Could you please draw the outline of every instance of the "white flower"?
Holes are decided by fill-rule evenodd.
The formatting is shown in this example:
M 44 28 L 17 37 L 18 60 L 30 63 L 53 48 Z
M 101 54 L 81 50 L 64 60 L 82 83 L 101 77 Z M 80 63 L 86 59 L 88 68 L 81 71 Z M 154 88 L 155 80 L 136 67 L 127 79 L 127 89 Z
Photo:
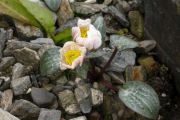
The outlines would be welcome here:
M 60 49 L 60 66 L 61 70 L 71 69 L 75 69 L 79 64 L 81 66 L 83 62 L 84 58 L 86 54 L 86 48 L 82 46 L 81 46 L 76 43 L 72 41 L 68 41 L 70 42 L 66 42 L 63 47 L 63 48 Z
M 72 30 L 72 32 L 73 40 L 79 44 L 84 46 L 89 50 L 93 50 L 97 49 L 101 46 L 102 42 L 102 37 L 100 32 L 91 24 L 91 20 L 89 19 L 84 20 L 80 19 L 78 21 L 78 25 L 77 27 L 73 27 Z

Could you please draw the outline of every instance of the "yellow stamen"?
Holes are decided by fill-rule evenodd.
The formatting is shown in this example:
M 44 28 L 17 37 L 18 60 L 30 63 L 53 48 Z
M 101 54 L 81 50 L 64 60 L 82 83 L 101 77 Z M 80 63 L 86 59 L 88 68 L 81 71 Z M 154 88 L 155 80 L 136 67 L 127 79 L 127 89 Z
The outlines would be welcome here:
M 71 50 L 67 51 L 64 55 L 64 57 L 66 64 L 72 65 L 72 62 L 81 55 L 81 51 L 79 50 Z
M 89 29 L 87 26 L 82 26 L 84 27 L 80 27 L 81 37 L 83 38 L 87 38 L 88 34 L 87 36 L 87 31 L 88 33 Z

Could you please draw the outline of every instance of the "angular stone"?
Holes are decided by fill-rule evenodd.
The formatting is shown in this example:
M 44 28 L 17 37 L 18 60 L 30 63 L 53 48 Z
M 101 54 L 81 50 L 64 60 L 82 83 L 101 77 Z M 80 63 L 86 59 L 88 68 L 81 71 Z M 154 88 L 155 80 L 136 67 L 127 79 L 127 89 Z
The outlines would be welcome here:
M 27 66 L 33 66 L 34 68 L 38 68 L 39 63 L 40 59 L 36 51 L 30 49 L 25 47 L 25 48 L 15 50 L 13 53 L 18 62 L 19 62 Z
M 118 5 L 122 8 L 124 8 L 122 9 L 126 12 L 130 11 L 131 8 L 127 1 L 123 0 L 118 0 Z
M 10 85 L 11 81 L 10 77 L 0 77 L 0 80 L 3 80 L 3 82 L 1 86 L 0 87 L 0 91 L 3 91 L 10 88 Z
M 72 91 L 68 90 L 63 90 L 65 91 L 59 92 L 58 96 L 60 101 L 58 102 L 60 102 L 62 106 L 68 114 L 75 114 L 80 112 L 80 109 L 78 105 L 74 95 Z
M 65 84 L 69 81 L 68 80 L 64 74 L 63 76 L 62 76 L 56 80 L 56 84 L 64 85 Z
M 124 50 L 126 51 L 117 52 L 114 58 L 109 66 L 106 70 L 107 71 L 111 71 L 112 73 L 112 71 L 120 73 L 126 70 L 124 69 L 129 65 L 134 65 L 135 63 L 136 53 L 131 50 Z M 109 59 L 112 54 L 112 50 L 106 49 L 103 50 L 106 51 L 106 54 L 96 59 L 96 61 L 95 61 L 97 66 L 103 67 Z
M 84 116 L 79 116 L 81 117 L 77 117 L 69 120 L 86 120 L 88 119 Z
M 61 111 L 57 110 L 51 110 L 42 108 L 40 112 L 40 114 L 38 120 L 60 120 L 61 118 Z
M 6 47 L 4 51 L 4 55 L 7 56 L 11 56 L 14 51 L 14 50 L 19 49 L 26 47 L 33 50 L 37 50 L 40 49 L 41 45 L 27 42 L 23 41 L 19 41 L 16 39 L 11 39 L 13 40 L 8 40 L 6 44 Z
M 30 78 L 29 76 L 25 76 L 25 77 L 18 78 L 11 81 L 11 86 L 13 90 L 15 96 L 18 95 L 26 94 L 27 90 L 31 87 L 31 83 Z
M 91 88 L 91 99 L 93 106 L 95 106 L 99 105 L 103 103 L 103 93 L 99 90 L 98 90 Z
M 2 28 L 0 28 L 0 61 L 2 57 L 2 52 L 5 46 L 6 41 L 12 38 L 13 34 L 13 31 L 11 29 L 7 30 L 5 30 Z
M 4 109 L 2 110 L 7 110 L 12 104 L 13 97 L 13 93 L 11 89 L 7 89 L 9 90 L 5 90 L 2 94 L 1 96 L 0 94 L 0 108 Z
M 73 18 L 74 16 L 74 14 L 72 10 L 70 5 L 69 0 L 61 0 L 61 3 L 60 8 L 57 13 L 58 17 L 58 21 L 59 25 L 60 26 L 65 23 L 69 20 Z
M 5 70 L 11 66 L 15 63 L 15 58 L 13 57 L 6 57 L 2 58 L 2 59 L 0 63 L 0 71 L 4 71 Z
M 44 44 L 51 45 L 55 45 L 53 40 L 49 38 L 38 38 L 34 40 L 29 41 L 31 42 L 30 43 L 43 45 Z
M 130 11 L 128 15 L 130 22 L 131 26 L 130 27 L 132 34 L 133 34 L 139 38 L 142 38 L 144 34 L 144 23 L 143 18 L 140 12 L 138 11 Z
M 119 51 L 120 50 L 122 50 L 138 47 L 139 45 L 137 44 L 139 43 L 134 40 L 125 36 L 113 35 L 111 35 L 110 38 L 110 45 L 112 48 L 117 47 Z
M 90 86 L 88 84 L 84 84 L 86 85 L 78 86 L 79 87 L 75 89 L 75 96 L 78 103 L 82 112 L 85 113 L 90 113 L 92 108 L 91 102 L 90 99 Z
M 111 4 L 113 0 L 104 0 L 103 4 L 107 5 Z
M 146 81 L 147 77 L 146 71 L 144 67 L 142 66 L 137 66 L 131 67 L 133 66 L 128 66 L 126 69 L 126 81 L 132 81 L 133 80 L 138 81 L 142 81 L 142 82 Z
M 79 2 L 73 2 L 71 5 L 73 11 L 78 14 L 87 15 L 91 15 L 101 11 L 103 9 L 107 7 L 106 5 L 100 4 L 90 4 Z
M 47 107 L 53 104 L 53 103 L 56 99 L 56 96 L 53 94 L 42 88 L 37 88 L 33 87 L 31 91 L 31 96 L 34 103 L 41 107 Z
M 20 120 L 20 119 L 14 116 L 6 111 L 5 111 L 0 108 L 0 117 L 1 115 L 0 120 Z
M 24 74 L 23 75 L 24 71 L 24 65 L 20 64 L 22 63 L 17 63 L 13 66 L 12 73 L 12 80 L 16 79 L 23 76 Z
M 18 37 L 24 40 L 28 40 L 26 41 L 36 38 L 43 37 L 43 35 L 42 31 L 38 28 L 33 26 L 27 25 L 15 20 L 15 24 L 18 35 Z
M 151 51 L 152 50 L 156 47 L 157 43 L 155 40 L 143 40 L 145 41 L 141 41 L 139 44 L 139 47 L 144 49 L 144 50 L 146 53 Z
M 15 101 L 12 105 L 9 110 L 11 114 L 12 114 L 23 120 L 37 120 L 38 117 L 40 112 L 40 108 L 34 104 L 26 100 L 21 99 L 19 100 L 15 100 Z
M 110 14 L 121 24 L 126 27 L 130 26 L 129 25 L 129 22 L 126 18 L 125 13 L 123 11 L 119 11 L 116 7 L 112 6 L 109 6 L 107 10 L 108 11 L 104 11 Z

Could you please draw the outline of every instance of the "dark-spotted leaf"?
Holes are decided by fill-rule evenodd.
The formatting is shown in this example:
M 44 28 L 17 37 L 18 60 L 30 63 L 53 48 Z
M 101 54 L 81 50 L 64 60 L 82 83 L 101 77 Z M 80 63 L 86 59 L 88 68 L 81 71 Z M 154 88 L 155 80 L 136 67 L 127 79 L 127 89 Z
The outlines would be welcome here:
M 54 18 L 52 12 L 46 8 L 41 6 L 40 5 L 35 3 L 28 0 L 19 0 L 21 4 L 25 7 L 28 12 L 34 16 L 35 19 L 36 17 L 36 19 L 41 25 L 49 36 L 53 37 L 54 32 L 55 30 L 55 22 L 53 18 Z
M 81 65 L 83 66 L 78 66 L 76 69 L 76 74 L 83 79 L 86 79 L 87 77 L 87 75 L 89 70 L 89 66 L 90 64 L 88 60 L 87 61 L 83 61 L 85 62 Z
M 160 107 L 159 99 L 158 96 L 151 86 L 148 85 L 142 82 L 138 81 L 128 81 L 130 82 L 126 82 L 123 86 L 122 89 L 119 90 L 119 97 L 125 105 L 134 111 L 145 117 L 146 117 L 150 119 L 156 119 L 158 116 L 159 111 Z
M 34 26 L 39 27 L 41 26 L 38 22 L 34 17 L 33 15 L 29 13 L 26 9 L 19 1 L 20 0 L 0 0 L 0 14 L 4 14 L 9 16 L 22 22 L 23 23 L 34 25 Z

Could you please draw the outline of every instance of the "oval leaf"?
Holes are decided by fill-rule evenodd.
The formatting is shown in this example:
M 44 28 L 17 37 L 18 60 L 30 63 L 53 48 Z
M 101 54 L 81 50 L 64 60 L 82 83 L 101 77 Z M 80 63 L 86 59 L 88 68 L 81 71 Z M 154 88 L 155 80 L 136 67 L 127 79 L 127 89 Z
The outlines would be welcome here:
M 52 37 L 54 33 L 55 29 L 54 25 L 55 23 L 55 21 L 54 21 L 52 12 L 47 9 L 47 8 L 40 6 L 40 5 L 30 1 L 26 0 L 19 0 L 21 3 L 26 9 L 26 11 L 27 9 L 29 13 L 31 13 L 42 26 L 48 35 Z
M 155 119 L 157 118 L 160 107 L 159 99 L 158 96 L 151 86 L 148 85 L 142 82 L 138 81 L 129 81 L 123 85 L 122 89 L 120 89 L 119 93 L 119 97 L 126 106 L 138 113 L 145 117 L 149 118 L 150 119 Z
M 20 21 L 24 23 L 33 25 L 37 27 L 40 27 L 41 26 L 38 22 L 26 9 L 18 0 L 0 0 L 0 14 L 4 14 L 9 16 Z
M 47 5 L 52 11 L 56 12 L 60 6 L 61 0 L 44 0 Z
M 60 66 L 60 48 L 56 47 L 57 48 L 52 48 L 47 50 L 43 55 L 40 61 L 40 71 L 42 76 L 46 76 L 50 77 L 57 76 L 61 73 Z
M 54 42 L 57 44 L 68 41 L 72 40 L 71 28 L 68 28 L 63 31 L 58 33 L 54 38 Z

